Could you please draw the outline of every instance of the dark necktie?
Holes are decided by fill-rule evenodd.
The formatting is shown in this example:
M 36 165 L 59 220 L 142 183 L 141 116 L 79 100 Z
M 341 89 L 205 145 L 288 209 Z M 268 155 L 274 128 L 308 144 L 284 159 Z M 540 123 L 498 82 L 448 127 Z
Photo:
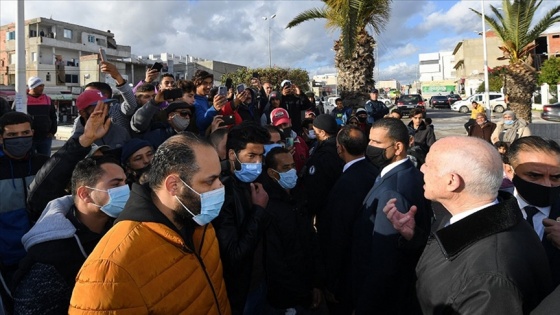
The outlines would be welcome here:
M 524 209 L 527 215 L 526 219 L 532 228 L 534 228 L 533 218 L 539 211 L 538 209 L 532 206 L 525 206 Z

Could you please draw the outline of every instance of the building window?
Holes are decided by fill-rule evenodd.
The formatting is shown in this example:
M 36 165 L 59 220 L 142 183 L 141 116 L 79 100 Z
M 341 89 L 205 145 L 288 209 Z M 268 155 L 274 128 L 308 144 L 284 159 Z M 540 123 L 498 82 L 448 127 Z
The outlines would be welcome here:
M 13 53 L 11 54 L 10 55 L 10 64 L 15 64 L 16 62 L 16 55 L 17 54 Z
M 15 40 L 15 31 L 10 31 L 12 32 L 7 32 L 7 40 Z
M 64 29 L 64 33 L 63 34 L 64 38 L 72 39 L 72 30 L 66 29 Z
M 32 37 L 37 37 L 37 31 L 35 30 L 29 30 L 29 35 L 30 39 Z
M 91 43 L 95 43 L 95 36 L 91 35 L 88 35 L 88 42 Z
M 65 83 L 79 83 L 78 80 L 78 75 L 74 75 L 66 74 L 65 77 Z
M 30 61 L 34 62 L 37 62 L 37 52 L 32 52 L 31 55 L 32 60 Z

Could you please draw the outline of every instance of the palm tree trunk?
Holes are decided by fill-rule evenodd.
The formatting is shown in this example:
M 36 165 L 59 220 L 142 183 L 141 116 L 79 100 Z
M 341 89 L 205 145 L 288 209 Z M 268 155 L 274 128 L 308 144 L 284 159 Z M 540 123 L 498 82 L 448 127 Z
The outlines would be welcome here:
M 532 110 L 532 103 L 531 98 L 535 89 L 536 83 L 537 82 L 535 69 L 522 62 L 507 65 L 507 71 L 505 76 L 508 96 L 511 110 L 515 113 L 518 118 L 522 118 L 528 122 L 532 122 L 531 108 Z
M 342 43 L 342 38 L 336 41 L 334 45 L 335 55 L 335 66 L 338 70 L 338 87 L 339 95 L 343 98 L 345 105 L 358 106 L 362 106 L 369 97 L 370 90 L 374 87 L 373 72 L 375 61 L 373 56 L 373 52 L 375 41 L 365 29 L 358 32 L 355 50 L 350 59 L 344 58 L 344 49 Z

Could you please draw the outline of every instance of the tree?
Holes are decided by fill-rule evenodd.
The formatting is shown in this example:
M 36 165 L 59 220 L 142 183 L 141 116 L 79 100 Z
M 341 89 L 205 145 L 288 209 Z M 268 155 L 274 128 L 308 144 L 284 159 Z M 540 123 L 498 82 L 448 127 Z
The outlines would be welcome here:
M 388 21 L 390 13 L 390 6 L 391 0 L 323 0 L 325 7 L 312 9 L 299 13 L 286 27 L 292 28 L 306 21 L 317 19 L 327 19 L 326 27 L 331 30 L 339 29 L 341 33 L 340 38 L 334 42 L 335 60 L 335 66 L 338 70 L 338 89 L 342 97 L 346 99 L 353 98 L 363 99 L 368 98 L 369 92 L 374 86 L 373 71 L 375 64 L 373 53 L 375 42 L 374 38 L 368 33 L 367 28 L 371 27 L 376 33 L 380 33 Z
M 551 87 L 555 87 L 560 81 L 560 59 L 558 58 L 552 57 L 543 63 L 538 77 L 538 81 L 539 85 L 546 83 Z
M 492 69 L 489 69 L 489 91 L 493 91 L 498 92 L 504 87 L 503 81 L 504 83 L 503 77 L 504 79 L 506 69 L 502 66 L 498 66 Z M 485 92 L 485 82 L 482 82 L 479 86 L 477 90 L 477 93 L 481 93 Z
M 281 82 L 286 79 L 290 80 L 294 84 L 298 86 L 304 92 L 310 90 L 309 83 L 309 75 L 307 71 L 302 69 L 278 68 L 257 68 L 253 69 L 247 68 L 241 68 L 232 73 L 227 73 L 222 76 L 222 84 L 225 84 L 227 78 L 231 78 L 234 85 L 243 84 L 250 86 L 253 73 L 258 73 L 262 83 L 266 82 L 270 82 L 275 90 L 279 91 Z
M 536 72 L 532 65 L 535 44 L 535 40 L 552 25 L 560 20 L 560 5 L 556 6 L 550 10 L 538 21 L 534 21 L 535 13 L 542 3 L 542 0 L 502 0 L 503 15 L 498 8 L 491 5 L 491 10 L 496 18 L 485 15 L 484 19 L 503 42 L 503 46 L 499 47 L 504 56 L 498 59 L 510 61 L 505 74 L 505 83 L 511 109 L 515 112 L 517 116 L 531 122 L 531 97 L 536 87 Z M 481 13 L 471 8 L 473 12 L 482 17 Z

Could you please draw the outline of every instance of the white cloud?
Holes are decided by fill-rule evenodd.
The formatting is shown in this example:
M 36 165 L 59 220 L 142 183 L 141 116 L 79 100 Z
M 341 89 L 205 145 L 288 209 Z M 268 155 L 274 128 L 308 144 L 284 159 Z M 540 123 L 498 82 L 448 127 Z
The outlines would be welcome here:
M 404 62 L 401 62 L 396 64 L 391 65 L 380 70 L 379 76 L 379 80 L 390 80 L 394 79 L 399 81 L 404 84 L 408 84 L 417 79 L 418 75 L 418 64 L 408 64 Z

